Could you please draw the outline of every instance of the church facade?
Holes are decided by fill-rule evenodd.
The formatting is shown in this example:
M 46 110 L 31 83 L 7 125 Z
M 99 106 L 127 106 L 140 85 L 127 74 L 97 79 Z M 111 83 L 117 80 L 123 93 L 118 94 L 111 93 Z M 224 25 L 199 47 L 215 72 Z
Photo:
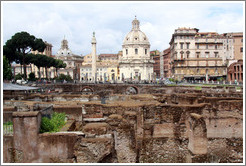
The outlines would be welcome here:
M 82 64 L 83 60 L 83 57 L 78 55 L 73 54 L 71 50 L 69 49 L 68 45 L 68 41 L 65 39 L 64 38 L 61 42 L 61 47 L 58 51 L 55 57 L 57 59 L 59 59 L 63 61 L 67 65 L 66 68 L 62 68 L 58 70 L 58 74 L 70 75 L 72 79 L 76 80 L 80 80 L 80 68 Z
M 120 75 L 121 81 L 149 81 L 153 79 L 153 67 L 154 61 L 150 54 L 150 45 L 149 41 L 147 37 L 140 29 L 140 21 L 135 18 L 132 22 L 132 30 L 128 33 L 124 39 L 122 47 L 123 56 L 119 59 L 119 65 Z

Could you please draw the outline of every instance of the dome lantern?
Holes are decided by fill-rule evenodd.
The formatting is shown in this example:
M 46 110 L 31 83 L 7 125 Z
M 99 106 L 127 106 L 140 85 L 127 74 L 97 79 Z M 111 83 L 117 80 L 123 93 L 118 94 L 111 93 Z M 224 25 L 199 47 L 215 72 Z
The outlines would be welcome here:
M 132 22 L 132 30 L 140 30 L 139 26 L 140 24 L 139 19 L 138 21 L 135 15 L 135 18 Z

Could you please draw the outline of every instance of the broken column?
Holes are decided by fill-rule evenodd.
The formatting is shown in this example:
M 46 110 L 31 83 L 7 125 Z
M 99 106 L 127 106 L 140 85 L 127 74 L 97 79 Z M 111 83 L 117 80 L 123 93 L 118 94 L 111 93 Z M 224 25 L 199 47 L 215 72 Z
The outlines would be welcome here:
M 207 148 L 208 144 L 207 133 L 206 124 L 204 118 L 200 115 L 195 113 L 191 113 L 188 121 L 189 123 L 189 141 L 188 148 L 193 154 L 202 155 L 207 153 Z
M 38 158 L 38 150 L 37 146 L 38 140 L 38 136 L 41 120 L 41 116 L 40 112 L 36 111 L 29 111 L 27 112 L 14 112 L 13 115 L 13 134 L 14 142 L 13 140 L 14 154 L 14 161 L 17 162 L 30 162 Z

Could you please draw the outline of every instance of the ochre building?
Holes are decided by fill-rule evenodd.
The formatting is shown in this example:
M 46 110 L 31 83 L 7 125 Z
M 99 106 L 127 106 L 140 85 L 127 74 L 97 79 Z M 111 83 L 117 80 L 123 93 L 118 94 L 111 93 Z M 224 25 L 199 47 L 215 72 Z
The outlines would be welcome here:
M 234 60 L 234 53 L 233 38 L 229 36 L 219 34 L 215 32 L 204 32 L 200 33 L 198 29 L 194 28 L 179 28 L 175 30 L 175 31 L 170 42 L 170 61 L 171 65 L 172 77 L 178 80 L 203 80 L 205 81 L 221 79 L 225 80 L 227 75 L 227 67 L 230 62 Z

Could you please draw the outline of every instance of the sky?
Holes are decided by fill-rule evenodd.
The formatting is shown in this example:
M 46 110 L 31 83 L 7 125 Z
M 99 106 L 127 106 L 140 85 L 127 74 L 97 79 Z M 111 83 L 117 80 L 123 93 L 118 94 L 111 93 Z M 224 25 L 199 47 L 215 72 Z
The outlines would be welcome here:
M 136 16 L 140 23 L 140 28 L 147 36 L 151 45 L 150 50 L 157 50 L 162 51 L 168 48 L 172 35 L 177 28 L 182 27 L 198 28 L 200 32 L 216 32 L 220 33 L 235 32 L 243 32 L 245 28 L 244 6 L 244 2 L 211 2 L 207 1 L 201 2 L 173 2 L 159 1 L 155 2 L 151 1 L 141 2 L 122 1 L 114 2 L 110 1 L 106 2 L 54 2 L 49 2 L 1 2 L 2 40 L 4 45 L 6 41 L 10 39 L 15 33 L 25 31 L 36 37 L 44 40 L 53 45 L 52 54 L 55 55 L 61 46 L 61 42 L 64 38 L 68 40 L 69 47 L 74 54 L 79 55 L 86 55 L 91 53 L 91 41 L 93 32 L 95 31 L 97 42 L 97 54 L 112 53 L 117 53 L 121 51 L 124 38 L 131 30 L 132 26 L 132 21 Z

